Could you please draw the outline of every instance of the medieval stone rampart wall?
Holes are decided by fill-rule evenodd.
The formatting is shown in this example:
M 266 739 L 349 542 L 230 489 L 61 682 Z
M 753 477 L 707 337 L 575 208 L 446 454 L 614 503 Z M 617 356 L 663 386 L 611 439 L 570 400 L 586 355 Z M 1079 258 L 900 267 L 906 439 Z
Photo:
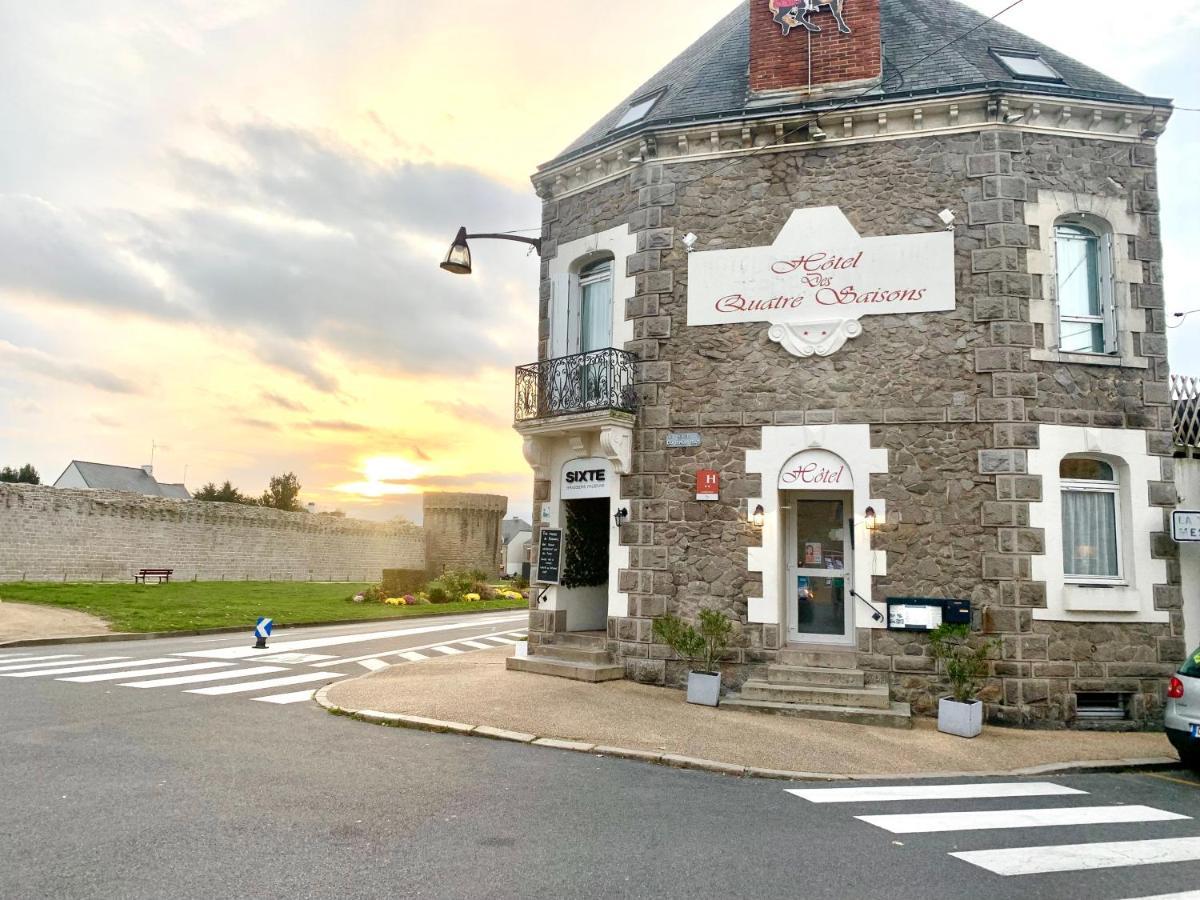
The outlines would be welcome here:
M 177 580 L 380 580 L 383 568 L 423 568 L 426 562 L 423 529 L 410 523 L 385 524 L 221 503 L 163 499 L 116 492 L 58 489 L 46 486 L 0 484 L 0 580 L 124 581 L 140 568 L 174 568 Z
M 444 492 L 425 494 L 423 500 L 423 526 L 426 537 L 426 553 L 434 575 L 445 569 L 478 570 L 494 576 L 504 568 L 502 532 L 502 522 L 506 514 L 508 501 L 506 497 L 496 495 Z

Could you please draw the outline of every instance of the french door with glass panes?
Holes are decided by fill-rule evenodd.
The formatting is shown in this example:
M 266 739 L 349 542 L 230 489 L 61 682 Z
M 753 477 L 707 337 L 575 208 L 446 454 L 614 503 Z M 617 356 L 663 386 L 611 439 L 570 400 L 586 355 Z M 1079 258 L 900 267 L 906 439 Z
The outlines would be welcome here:
M 785 595 L 787 599 L 787 638 L 790 643 L 854 644 L 852 581 L 852 495 L 833 493 L 783 493 L 784 504 L 787 514 L 787 557 Z

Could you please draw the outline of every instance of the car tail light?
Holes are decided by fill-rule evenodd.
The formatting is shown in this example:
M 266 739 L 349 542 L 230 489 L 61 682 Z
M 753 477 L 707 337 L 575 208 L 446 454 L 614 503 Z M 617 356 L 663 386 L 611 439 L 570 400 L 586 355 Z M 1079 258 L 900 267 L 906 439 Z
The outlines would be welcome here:
M 1169 699 L 1181 699 L 1184 695 L 1184 686 L 1181 680 L 1175 676 L 1170 679 L 1167 695 Z

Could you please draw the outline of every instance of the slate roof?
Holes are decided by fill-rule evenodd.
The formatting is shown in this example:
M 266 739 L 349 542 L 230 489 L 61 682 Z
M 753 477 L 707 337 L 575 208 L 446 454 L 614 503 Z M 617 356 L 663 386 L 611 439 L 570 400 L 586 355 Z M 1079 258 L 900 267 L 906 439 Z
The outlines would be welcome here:
M 519 534 L 523 532 L 532 532 L 532 526 L 527 522 L 517 517 L 513 517 L 502 521 L 502 530 L 503 542 L 506 546 Z
M 164 484 L 159 482 L 151 475 L 139 468 L 101 464 L 75 460 L 67 467 L 74 466 L 89 489 L 137 493 L 146 496 L 154 496 L 178 499 L 191 499 L 191 496 L 183 484 Z
M 863 95 L 859 103 L 905 95 L 942 94 L 1003 87 L 1052 95 L 1166 104 L 1170 101 L 1150 98 L 997 21 L 987 22 L 987 16 L 955 0 L 881 0 L 884 77 L 879 87 Z M 695 120 L 735 118 L 751 110 L 749 86 L 749 4 L 741 0 L 737 7 L 679 56 L 595 124 L 546 167 L 603 144 L 616 135 L 625 138 L 646 129 Z M 1063 77 L 1062 84 L 1017 80 L 989 53 L 989 48 L 1034 51 Z M 632 102 L 659 91 L 666 91 L 645 119 L 618 132 L 612 130 Z M 926 56 L 946 44 L 952 45 L 925 60 Z M 968 36 L 959 37 L 973 27 L 986 22 Z M 803 108 L 804 104 L 789 104 L 787 108 Z

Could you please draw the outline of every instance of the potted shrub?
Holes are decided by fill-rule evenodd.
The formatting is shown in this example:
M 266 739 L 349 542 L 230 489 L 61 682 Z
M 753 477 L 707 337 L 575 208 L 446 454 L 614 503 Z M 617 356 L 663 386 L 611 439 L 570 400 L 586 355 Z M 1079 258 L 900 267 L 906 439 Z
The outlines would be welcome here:
M 713 610 L 700 610 L 698 629 L 671 613 L 654 620 L 653 630 L 657 639 L 672 648 L 676 654 L 689 661 L 691 668 L 688 678 L 687 703 L 718 707 L 721 687 L 720 660 L 727 649 L 732 632 L 732 624 L 723 613 Z
M 994 642 L 986 641 L 972 646 L 970 642 L 971 630 L 966 624 L 943 624 L 931 633 L 931 649 L 934 657 L 940 665 L 950 686 L 952 695 L 939 701 L 938 726 L 940 731 L 972 739 L 981 733 L 983 722 L 983 703 L 975 696 L 987 674 L 987 659 Z

